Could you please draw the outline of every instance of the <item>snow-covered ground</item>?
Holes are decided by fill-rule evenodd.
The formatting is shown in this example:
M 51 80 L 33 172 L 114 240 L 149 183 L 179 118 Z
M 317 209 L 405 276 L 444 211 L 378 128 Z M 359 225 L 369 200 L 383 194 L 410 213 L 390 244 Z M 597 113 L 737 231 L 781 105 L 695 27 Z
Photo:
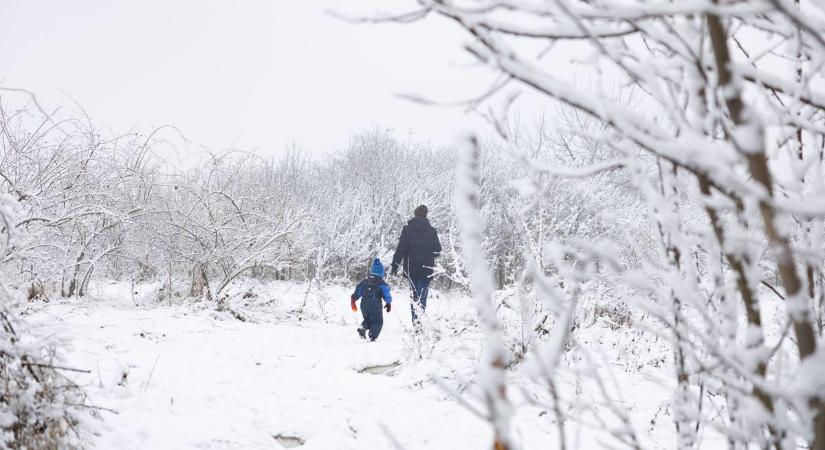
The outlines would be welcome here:
M 216 312 L 213 304 L 182 301 L 154 303 L 157 292 L 150 287 L 140 287 L 137 296 L 122 284 L 99 285 L 88 298 L 30 304 L 25 312 L 33 334 L 61 339 L 66 347 L 64 364 L 90 373 L 71 373 L 88 391 L 90 403 L 102 408 L 99 420 L 86 420 L 84 427 L 93 448 L 104 449 L 274 448 L 303 444 L 302 449 L 429 449 L 490 448 L 490 427 L 449 394 L 434 378 L 473 401 L 475 370 L 481 351 L 480 333 L 474 321 L 470 300 L 457 294 L 433 293 L 428 314 L 432 327 L 427 336 L 415 339 L 410 330 L 407 291 L 395 290 L 394 310 L 385 316 L 385 327 L 377 343 L 361 341 L 354 330 L 361 314 L 349 311 L 347 286 L 307 290 L 307 285 L 275 283 L 235 290 L 227 311 Z M 657 373 L 643 367 L 638 374 L 619 370 L 623 406 L 653 448 L 672 448 L 670 425 L 662 409 L 669 390 L 655 381 Z M 515 437 L 522 448 L 552 448 L 558 440 L 553 415 L 544 407 L 524 401 L 533 394 L 545 395 L 518 369 L 511 374 L 522 382 L 523 392 L 512 393 L 518 403 Z M 588 449 L 604 437 L 583 428 L 570 439 Z M 573 382 L 563 389 L 582 389 Z

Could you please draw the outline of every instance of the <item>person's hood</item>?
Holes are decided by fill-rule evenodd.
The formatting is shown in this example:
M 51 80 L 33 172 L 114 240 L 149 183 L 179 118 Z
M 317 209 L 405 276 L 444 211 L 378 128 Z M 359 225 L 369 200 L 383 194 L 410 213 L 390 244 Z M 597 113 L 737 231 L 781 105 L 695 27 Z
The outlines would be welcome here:
M 379 277 L 383 277 L 385 272 L 385 271 L 384 267 L 379 258 L 375 258 L 372 263 L 370 271 L 370 275 L 375 275 Z

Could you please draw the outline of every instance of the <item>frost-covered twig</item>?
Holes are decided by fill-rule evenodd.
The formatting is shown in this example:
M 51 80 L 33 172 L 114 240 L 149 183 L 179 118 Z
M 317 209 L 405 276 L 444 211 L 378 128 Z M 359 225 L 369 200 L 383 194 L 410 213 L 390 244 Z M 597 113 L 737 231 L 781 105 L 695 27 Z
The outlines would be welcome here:
M 494 433 L 493 449 L 504 450 L 513 448 L 510 426 L 512 407 L 507 398 L 507 386 L 505 369 L 507 356 L 502 338 L 493 297 L 494 285 L 481 245 L 482 241 L 483 219 L 478 213 L 479 180 L 478 163 L 479 155 L 478 140 L 472 135 L 462 145 L 456 179 L 456 208 L 460 223 L 466 263 L 485 336 L 485 354 L 479 370 L 480 384 L 488 414 Z

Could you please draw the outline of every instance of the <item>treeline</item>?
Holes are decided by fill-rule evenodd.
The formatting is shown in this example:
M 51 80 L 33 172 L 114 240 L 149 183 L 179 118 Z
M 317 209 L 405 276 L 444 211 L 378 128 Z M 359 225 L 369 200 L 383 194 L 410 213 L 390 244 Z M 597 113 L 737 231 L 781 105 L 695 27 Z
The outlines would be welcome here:
M 467 285 L 453 203 L 456 151 L 423 143 L 400 141 L 389 130 L 375 129 L 356 133 L 339 151 L 317 159 L 295 148 L 274 159 L 240 151 L 197 154 L 197 161 L 182 169 L 166 162 L 156 150 L 164 145 L 163 132 L 105 137 L 87 121 L 57 119 L 29 106 L 12 111 L 3 110 L 0 137 L 0 188 L 14 204 L 14 225 L 21 237 L 3 261 L 6 276 L 29 287 L 29 296 L 85 296 L 94 278 L 164 282 L 162 295 L 214 298 L 239 277 L 308 281 L 327 281 L 359 277 L 372 256 L 390 257 L 401 229 L 417 204 L 429 205 L 431 222 L 439 230 L 444 249 L 438 268 L 438 282 L 447 287 Z M 625 232 L 638 202 L 622 188 L 622 180 L 610 175 L 580 182 L 547 178 L 537 185 L 547 191 L 540 202 L 524 203 L 518 193 L 520 186 L 535 186 L 539 172 L 533 172 L 492 140 L 482 145 L 480 206 L 485 220 L 485 250 L 500 288 L 518 282 L 528 259 L 542 263 L 544 243 L 552 239 L 617 236 Z M 547 141 L 541 124 L 521 134 L 535 161 L 586 164 L 600 155 L 582 146 Z M 626 205 L 629 214 L 606 221 L 600 214 L 604 201 Z

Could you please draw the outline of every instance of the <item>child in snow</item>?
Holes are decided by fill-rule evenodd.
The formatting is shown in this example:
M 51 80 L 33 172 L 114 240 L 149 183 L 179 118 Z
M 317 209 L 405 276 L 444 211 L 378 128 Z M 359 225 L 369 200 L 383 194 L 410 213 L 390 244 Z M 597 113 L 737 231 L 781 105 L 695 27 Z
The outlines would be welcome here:
M 351 297 L 351 307 L 353 311 L 357 311 L 356 300 L 361 299 L 362 301 L 361 306 L 363 318 L 363 324 L 356 330 L 362 339 L 366 339 L 368 331 L 369 341 L 375 341 L 379 335 L 383 324 L 382 299 L 386 302 L 385 308 L 388 313 L 391 311 L 391 304 L 392 300 L 389 287 L 383 279 L 384 273 L 384 268 L 380 260 L 377 258 L 372 261 L 370 273 L 368 277 L 358 283 Z

